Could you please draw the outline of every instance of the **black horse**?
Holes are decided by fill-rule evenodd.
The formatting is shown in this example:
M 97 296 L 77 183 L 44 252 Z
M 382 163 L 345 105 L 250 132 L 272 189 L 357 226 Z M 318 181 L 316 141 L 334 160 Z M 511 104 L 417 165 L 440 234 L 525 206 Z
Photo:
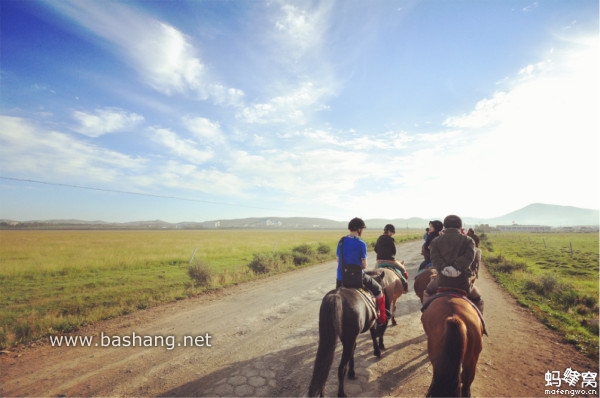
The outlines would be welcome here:
M 347 372 L 349 378 L 355 379 L 354 362 L 354 352 L 358 335 L 369 330 L 372 338 L 375 357 L 381 357 L 381 349 L 385 349 L 383 342 L 383 335 L 387 326 L 387 322 L 382 325 L 377 325 L 375 307 L 368 304 L 363 294 L 356 289 L 341 287 L 327 293 L 321 303 L 319 318 L 319 341 L 312 378 L 307 396 L 319 396 L 323 397 L 325 384 L 333 361 L 335 348 L 338 337 L 342 343 L 344 349 L 338 370 L 338 397 L 345 397 L 344 386 L 344 379 Z M 386 296 L 386 308 L 389 312 L 390 301 Z

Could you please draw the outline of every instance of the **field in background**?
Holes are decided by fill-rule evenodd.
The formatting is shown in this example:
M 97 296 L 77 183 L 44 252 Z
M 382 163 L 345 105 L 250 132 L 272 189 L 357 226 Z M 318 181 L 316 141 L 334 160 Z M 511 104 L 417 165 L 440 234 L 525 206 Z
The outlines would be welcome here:
M 319 248 L 319 256 L 311 256 L 300 264 L 276 268 L 271 272 L 288 270 L 298 266 L 335 258 L 335 247 L 339 238 L 348 232 L 341 230 L 218 230 L 150 231 L 0 231 L 0 332 L 0 348 L 27 342 L 49 335 L 71 331 L 93 322 L 125 314 L 166 302 L 185 298 L 203 291 L 246 281 L 261 276 L 251 271 L 248 265 L 259 253 L 285 254 L 293 260 L 294 248 L 300 248 L 304 252 Z M 188 274 L 188 268 L 193 255 L 193 263 L 199 262 L 211 270 L 213 277 L 210 285 L 198 289 Z M 399 230 L 395 237 L 397 242 L 420 238 L 417 230 Z M 382 232 L 378 229 L 367 229 L 363 237 L 371 246 Z
M 599 247 L 599 235 L 595 233 L 491 233 L 483 236 L 481 246 L 483 253 L 483 260 L 497 280 L 517 299 L 520 304 L 532 310 L 537 317 L 549 327 L 560 332 L 564 336 L 566 341 L 574 345 L 591 357 L 598 358 L 598 348 Z

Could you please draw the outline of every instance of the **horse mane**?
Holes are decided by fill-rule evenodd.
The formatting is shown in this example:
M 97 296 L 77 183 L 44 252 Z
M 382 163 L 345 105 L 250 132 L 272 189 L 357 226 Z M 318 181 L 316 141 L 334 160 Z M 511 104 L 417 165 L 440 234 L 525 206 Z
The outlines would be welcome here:
M 365 271 L 365 273 L 373 278 L 379 283 L 381 284 L 382 280 L 384 276 L 384 271 L 380 270 L 381 269 L 377 269 L 375 270 L 371 270 Z

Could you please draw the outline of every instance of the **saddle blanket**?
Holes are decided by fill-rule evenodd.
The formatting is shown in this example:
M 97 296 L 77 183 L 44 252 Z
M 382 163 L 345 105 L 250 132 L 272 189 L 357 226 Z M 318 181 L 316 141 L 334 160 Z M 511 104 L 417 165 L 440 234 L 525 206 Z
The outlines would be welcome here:
M 384 263 L 382 263 L 378 265 L 377 268 L 386 268 L 394 271 L 402 281 L 406 283 L 407 282 L 406 278 L 402 275 L 401 270 L 396 266 L 392 264 Z

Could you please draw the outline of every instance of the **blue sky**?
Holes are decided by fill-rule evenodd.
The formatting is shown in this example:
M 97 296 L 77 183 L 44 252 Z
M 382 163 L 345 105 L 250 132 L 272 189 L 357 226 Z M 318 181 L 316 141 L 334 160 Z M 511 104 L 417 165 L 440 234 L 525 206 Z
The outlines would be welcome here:
M 0 1 L 0 218 L 20 221 L 61 218 L 120 222 L 157 219 L 173 222 L 271 216 L 303 216 L 344 220 L 352 218 L 442 217 L 448 214 L 486 218 L 502 215 L 536 202 L 598 209 L 598 149 L 600 96 L 598 1 L 295 1 Z

